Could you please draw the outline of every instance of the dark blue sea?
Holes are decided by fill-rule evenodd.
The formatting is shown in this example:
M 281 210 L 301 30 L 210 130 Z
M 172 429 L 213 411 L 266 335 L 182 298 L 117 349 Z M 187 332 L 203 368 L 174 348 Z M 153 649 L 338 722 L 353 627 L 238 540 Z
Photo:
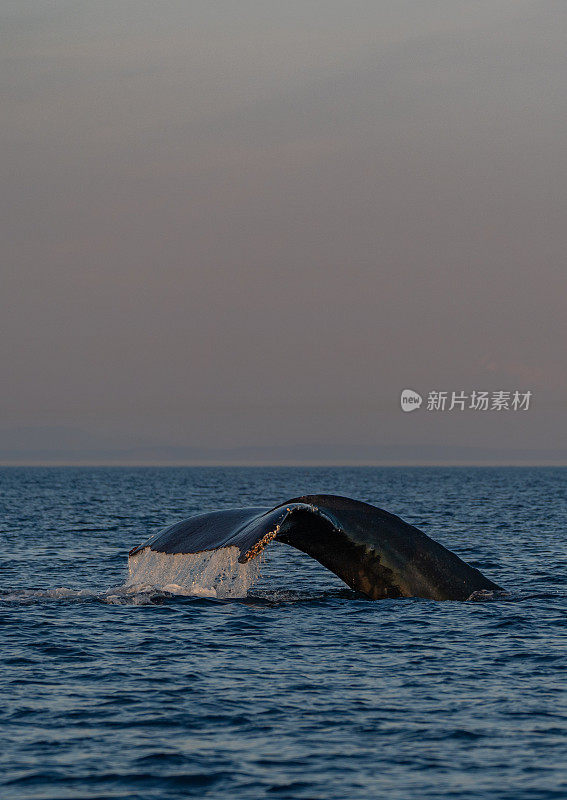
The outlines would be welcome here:
M 6 468 L 0 470 L 0 725 L 0 798 L 7 800 L 228 798 L 298 800 L 411 800 L 534 800 L 567 797 L 567 537 L 565 507 L 567 468 Z M 138 591 L 124 591 L 128 550 L 160 528 L 198 512 L 246 505 L 274 505 L 307 493 L 339 493 L 383 507 L 419 527 L 509 591 L 505 598 L 476 602 L 437 602 L 419 599 L 369 601 L 357 595 L 312 559 L 280 543 L 268 547 L 259 580 L 243 599 L 183 596 L 149 585 Z

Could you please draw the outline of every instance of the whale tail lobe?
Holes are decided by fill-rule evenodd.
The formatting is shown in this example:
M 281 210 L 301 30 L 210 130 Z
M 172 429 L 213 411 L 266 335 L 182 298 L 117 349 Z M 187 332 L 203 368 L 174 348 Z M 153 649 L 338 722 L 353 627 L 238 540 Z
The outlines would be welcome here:
M 146 542 L 130 551 L 130 561 L 135 560 L 143 553 L 192 554 L 231 549 L 240 564 L 252 562 L 274 539 L 300 550 L 314 558 L 344 581 L 350 587 L 371 599 L 414 596 L 438 600 L 467 600 L 474 592 L 501 591 L 500 587 L 423 532 L 386 511 L 366 503 L 335 495 L 306 495 L 272 508 L 261 507 L 227 510 L 198 515 L 164 529 Z

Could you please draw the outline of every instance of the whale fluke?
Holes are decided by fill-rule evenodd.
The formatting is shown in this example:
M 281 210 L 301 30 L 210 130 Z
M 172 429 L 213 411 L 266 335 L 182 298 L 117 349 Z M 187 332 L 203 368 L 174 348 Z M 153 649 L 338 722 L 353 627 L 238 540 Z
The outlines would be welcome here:
M 245 563 L 257 557 L 270 542 L 275 540 L 299 549 L 314 558 L 342 579 L 347 585 L 371 599 L 407 597 L 419 597 L 440 600 L 465 600 L 477 591 L 502 591 L 500 587 L 420 530 L 392 514 L 366 503 L 335 495 L 305 495 L 272 508 L 257 507 L 227 510 L 200 514 L 168 527 L 129 552 L 131 560 L 146 550 L 169 554 L 195 554 L 227 548 L 237 548 L 239 563 Z

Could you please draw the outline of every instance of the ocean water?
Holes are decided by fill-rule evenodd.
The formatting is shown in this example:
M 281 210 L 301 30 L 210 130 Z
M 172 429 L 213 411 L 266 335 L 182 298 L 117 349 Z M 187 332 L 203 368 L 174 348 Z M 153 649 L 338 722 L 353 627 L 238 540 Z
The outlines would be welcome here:
M 513 800 L 567 797 L 567 539 L 565 507 L 566 468 L 8 468 L 0 470 L 0 796 L 5 800 L 41 800 L 133 798 L 262 798 L 335 800 L 431 798 Z M 297 495 L 320 492 L 339 493 L 378 505 L 415 524 L 508 590 L 507 598 L 483 602 L 438 602 L 416 599 L 369 601 L 359 597 L 312 559 L 281 544 L 271 545 L 245 598 L 216 597 L 202 564 L 194 564 L 195 596 L 182 595 L 145 575 L 146 584 L 127 588 L 127 551 L 162 526 L 202 511 L 249 505 L 274 505 Z

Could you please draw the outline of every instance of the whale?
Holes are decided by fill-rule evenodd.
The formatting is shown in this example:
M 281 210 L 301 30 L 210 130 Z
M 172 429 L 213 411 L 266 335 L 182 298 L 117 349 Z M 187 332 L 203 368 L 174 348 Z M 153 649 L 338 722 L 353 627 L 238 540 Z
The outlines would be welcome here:
M 467 600 L 476 593 L 502 592 L 502 588 L 422 531 L 391 513 L 368 503 L 337 495 L 316 494 L 295 498 L 273 507 L 258 507 L 227 509 L 198 514 L 162 529 L 146 541 L 130 550 L 129 559 L 134 560 L 143 553 L 186 554 L 202 554 L 235 547 L 241 565 L 258 558 L 270 542 L 277 541 L 300 550 L 318 561 L 358 593 L 372 600 L 391 598 L 417 597 L 435 600 Z

